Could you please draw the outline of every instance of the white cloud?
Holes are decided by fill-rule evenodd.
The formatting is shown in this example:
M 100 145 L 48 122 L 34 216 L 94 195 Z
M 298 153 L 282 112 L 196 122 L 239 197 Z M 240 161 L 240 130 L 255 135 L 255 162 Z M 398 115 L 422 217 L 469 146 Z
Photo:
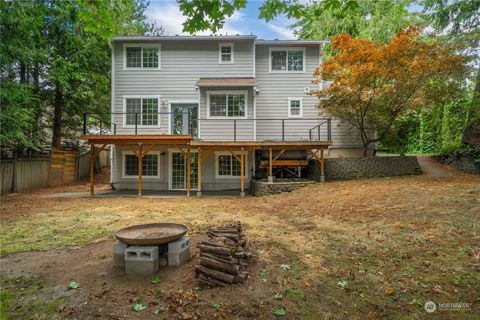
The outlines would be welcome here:
M 287 39 L 295 39 L 295 37 L 292 30 L 287 27 L 283 26 L 278 23 L 268 22 L 270 23 L 265 23 L 265 25 L 279 36 L 279 38 L 283 40 Z
M 155 21 L 159 25 L 163 26 L 167 35 L 186 34 L 182 31 L 183 27 L 182 23 L 186 20 L 180 11 L 177 4 L 175 2 L 171 3 L 161 2 L 153 2 L 146 11 L 147 18 L 151 21 Z M 244 18 L 244 13 L 237 11 L 229 18 L 226 21 L 223 28 L 216 33 L 223 34 L 227 33 L 230 34 L 242 34 L 241 30 L 233 26 L 232 22 L 239 22 Z M 208 30 L 206 31 L 198 32 L 199 35 L 207 35 L 213 33 Z

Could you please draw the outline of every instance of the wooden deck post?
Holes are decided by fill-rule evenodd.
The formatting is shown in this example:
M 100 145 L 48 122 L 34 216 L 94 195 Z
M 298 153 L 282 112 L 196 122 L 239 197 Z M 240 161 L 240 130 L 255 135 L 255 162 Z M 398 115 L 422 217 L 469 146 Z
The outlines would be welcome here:
M 197 180 L 197 197 L 200 197 L 202 193 L 201 192 L 201 169 L 202 159 L 201 148 L 198 148 L 197 158 L 198 160 Z
M 139 147 L 139 151 L 137 155 L 138 163 L 138 195 L 141 196 L 142 196 L 143 178 L 143 157 L 142 144 L 140 144 Z
M 241 167 L 240 169 L 241 183 L 241 192 L 240 196 L 243 197 L 245 196 L 245 162 L 244 147 L 242 147 L 241 150 L 241 159 L 240 163 Z
M 187 197 L 191 196 L 190 195 L 191 181 L 191 153 L 190 146 L 189 144 L 188 148 L 186 160 L 187 160 Z
M 93 143 L 91 144 L 90 161 L 90 195 L 93 196 L 94 196 L 94 181 L 95 177 L 94 168 L 95 152 L 95 148 Z
M 268 181 L 269 183 L 273 183 L 273 161 L 272 152 L 272 148 L 269 148 L 269 170 Z
M 325 149 L 321 148 L 321 152 L 320 167 L 320 179 L 322 183 L 325 182 L 324 167 L 324 150 Z

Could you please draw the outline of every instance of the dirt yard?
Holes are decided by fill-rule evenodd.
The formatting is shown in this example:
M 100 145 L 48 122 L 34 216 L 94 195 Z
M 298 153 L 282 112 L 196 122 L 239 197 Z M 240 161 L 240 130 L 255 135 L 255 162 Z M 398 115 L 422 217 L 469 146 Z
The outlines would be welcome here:
M 313 185 L 291 193 L 259 198 L 108 198 L 49 198 L 49 194 L 59 192 L 88 191 L 87 183 L 2 197 L 1 234 L 1 319 L 275 319 L 285 312 L 284 319 L 480 319 L 480 177 L 464 174 L 448 169 L 449 174 L 438 174 L 439 167 L 420 176 L 337 182 Z M 168 267 L 159 271 L 160 284 L 151 284 L 152 277 L 129 276 L 111 266 L 114 231 L 133 224 L 164 221 L 187 224 L 193 245 L 193 261 L 177 269 Z M 249 280 L 244 284 L 215 289 L 201 289 L 194 278 L 194 266 L 198 257 L 196 243 L 205 238 L 207 227 L 231 222 L 239 219 L 244 226 L 249 248 L 258 253 L 259 261 L 251 267 Z M 437 303 L 437 311 L 428 314 L 424 308 L 426 300 Z M 133 306 L 143 299 L 146 310 L 134 311 Z M 81 286 L 76 289 L 67 289 L 72 280 Z M 453 310 L 459 302 L 461 310 Z

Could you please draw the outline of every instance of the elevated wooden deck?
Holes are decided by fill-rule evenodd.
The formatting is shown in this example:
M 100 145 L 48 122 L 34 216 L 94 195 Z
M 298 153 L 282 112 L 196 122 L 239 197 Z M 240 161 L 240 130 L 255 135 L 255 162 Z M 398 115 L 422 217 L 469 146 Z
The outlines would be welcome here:
M 138 194 L 142 196 L 142 159 L 157 145 L 174 145 L 184 154 L 187 161 L 187 195 L 190 195 L 190 164 L 191 150 L 194 149 L 198 152 L 198 171 L 197 180 L 198 190 L 197 195 L 201 195 L 201 164 L 203 157 L 201 151 L 205 150 L 228 151 L 240 162 L 240 172 L 241 195 L 244 195 L 245 183 L 244 181 L 245 177 L 244 167 L 245 159 L 245 151 L 265 150 L 269 150 L 269 160 L 261 162 L 261 167 L 268 168 L 269 176 L 273 176 L 273 166 L 277 167 L 281 166 L 288 167 L 304 167 L 309 163 L 305 161 L 292 163 L 292 160 L 279 160 L 279 158 L 285 151 L 292 150 L 304 150 L 311 153 L 312 158 L 318 160 L 320 164 L 321 176 L 324 176 L 324 150 L 332 145 L 332 141 L 318 141 L 312 140 L 290 141 L 271 141 L 267 140 L 257 141 L 210 141 L 195 139 L 190 135 L 82 135 L 80 138 L 86 141 L 91 146 L 90 169 L 90 191 L 93 196 L 94 192 L 94 158 L 104 149 L 109 145 L 124 145 L 128 146 L 138 159 Z M 273 157 L 273 151 L 277 151 L 276 157 Z M 236 153 L 240 150 L 240 154 Z

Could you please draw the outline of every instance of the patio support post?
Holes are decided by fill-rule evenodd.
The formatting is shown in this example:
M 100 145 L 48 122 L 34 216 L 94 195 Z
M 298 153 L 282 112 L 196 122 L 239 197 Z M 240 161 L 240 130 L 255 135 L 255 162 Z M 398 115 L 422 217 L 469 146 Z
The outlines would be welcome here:
M 325 149 L 321 148 L 321 152 L 320 167 L 320 180 L 323 184 L 325 182 L 324 167 L 324 150 Z
M 138 163 L 138 195 L 141 196 L 142 196 L 142 190 L 143 176 L 142 174 L 143 168 L 142 169 L 143 164 L 143 156 L 142 145 L 140 142 L 139 146 L 139 150 L 137 155 Z
M 201 161 L 202 159 L 201 148 L 198 148 L 197 159 L 198 157 L 198 165 L 197 176 L 198 174 L 197 181 L 197 197 L 201 197 L 202 192 L 201 191 Z
M 95 177 L 94 174 L 94 166 L 95 152 L 95 148 L 93 143 L 91 144 L 90 159 L 90 195 L 93 196 L 94 196 L 94 181 Z
M 273 183 L 273 165 L 272 148 L 269 148 L 269 168 L 268 183 Z
M 245 160 L 244 147 L 242 147 L 241 150 L 241 159 L 240 163 L 241 167 L 240 169 L 241 183 L 241 191 L 240 196 L 243 197 L 245 196 Z
M 188 145 L 187 158 L 187 197 L 191 196 L 190 195 L 191 181 L 191 152 L 190 145 Z

